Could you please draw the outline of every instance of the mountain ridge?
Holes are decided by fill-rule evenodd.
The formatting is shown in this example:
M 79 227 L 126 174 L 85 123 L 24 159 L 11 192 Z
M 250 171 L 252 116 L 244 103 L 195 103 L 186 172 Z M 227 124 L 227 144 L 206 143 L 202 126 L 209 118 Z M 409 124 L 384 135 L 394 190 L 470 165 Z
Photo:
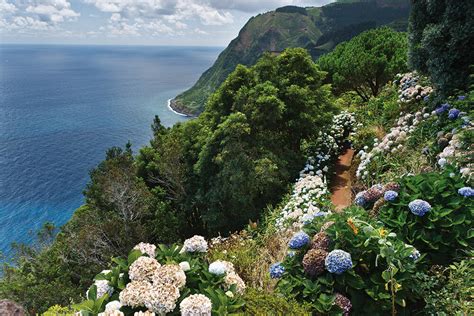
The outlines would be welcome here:
M 314 59 L 332 50 L 334 46 L 353 37 L 366 30 L 387 24 L 396 30 L 403 31 L 407 29 L 410 4 L 409 0 L 398 0 L 394 1 L 382 0 L 369 0 L 367 1 L 336 2 L 320 7 L 309 7 L 285 6 L 250 18 L 239 33 L 219 55 L 215 63 L 207 70 L 201 76 L 194 86 L 180 94 L 170 102 L 170 106 L 176 111 L 191 116 L 197 116 L 203 109 L 209 95 L 214 92 L 238 64 L 253 65 L 264 53 L 268 52 L 277 54 L 287 48 L 294 47 L 302 47 L 308 50 Z

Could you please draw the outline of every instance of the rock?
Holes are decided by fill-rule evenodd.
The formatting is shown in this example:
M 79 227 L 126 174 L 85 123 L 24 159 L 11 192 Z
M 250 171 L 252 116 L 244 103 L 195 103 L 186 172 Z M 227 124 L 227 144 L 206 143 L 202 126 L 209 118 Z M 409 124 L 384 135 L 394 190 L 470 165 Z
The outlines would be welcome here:
M 16 303 L 12 301 L 8 300 L 0 300 L 0 315 L 17 316 L 23 316 L 27 315 L 23 307 Z

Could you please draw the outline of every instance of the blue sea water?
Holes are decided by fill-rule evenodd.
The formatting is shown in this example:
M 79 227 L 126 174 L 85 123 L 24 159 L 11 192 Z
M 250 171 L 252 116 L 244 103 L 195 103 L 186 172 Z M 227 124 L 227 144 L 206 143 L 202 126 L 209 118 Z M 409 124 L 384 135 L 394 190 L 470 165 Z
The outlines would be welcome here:
M 11 242 L 31 243 L 37 231 L 47 220 L 61 226 L 70 218 L 74 210 L 83 203 L 82 191 L 89 179 L 88 171 L 104 158 L 106 149 L 115 146 L 122 146 L 130 140 L 135 150 L 148 143 L 151 137 L 151 125 L 154 115 L 159 115 L 164 125 L 168 126 L 187 119 L 170 111 L 167 107 L 167 101 L 193 84 L 204 70 L 212 64 L 221 49 L 200 47 L 61 46 L 55 45 L 0 45 L 0 251 L 8 258 L 11 254 Z

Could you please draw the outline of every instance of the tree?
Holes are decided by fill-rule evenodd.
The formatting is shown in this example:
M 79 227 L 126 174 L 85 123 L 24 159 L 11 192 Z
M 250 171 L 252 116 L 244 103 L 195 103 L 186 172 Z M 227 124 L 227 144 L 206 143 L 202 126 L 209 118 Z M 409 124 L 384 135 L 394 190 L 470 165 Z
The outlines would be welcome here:
M 424 74 L 429 75 L 431 79 L 441 96 L 447 96 L 457 90 L 466 90 L 469 84 L 470 66 L 474 64 L 474 49 L 472 48 L 474 40 L 474 2 L 470 0 L 459 0 L 455 1 L 441 0 L 421 0 L 414 1 L 410 17 L 409 32 L 409 65 Z
M 338 94 L 349 91 L 355 91 L 365 102 L 372 96 L 377 96 L 383 86 L 394 77 L 397 73 L 407 70 L 407 43 L 406 34 L 397 32 L 387 27 L 377 29 L 371 30 L 362 33 L 349 41 L 337 45 L 333 52 L 321 57 L 318 62 L 322 70 L 327 71 L 329 82 L 332 83 L 333 90 Z

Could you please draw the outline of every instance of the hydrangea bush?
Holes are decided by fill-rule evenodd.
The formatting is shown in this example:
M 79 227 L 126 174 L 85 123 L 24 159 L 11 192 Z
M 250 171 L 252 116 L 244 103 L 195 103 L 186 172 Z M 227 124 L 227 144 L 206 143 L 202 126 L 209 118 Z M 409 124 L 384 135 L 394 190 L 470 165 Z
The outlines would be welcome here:
M 84 315 L 116 316 L 131 315 L 161 315 L 170 314 L 193 315 L 227 314 L 241 311 L 244 304 L 242 296 L 247 286 L 236 272 L 232 263 L 225 261 L 217 261 L 208 263 L 205 256 L 209 245 L 202 236 L 194 236 L 184 242 L 183 246 L 173 245 L 169 247 L 162 245 L 157 246 L 149 244 L 141 243 L 132 250 L 126 259 L 122 258 L 114 258 L 112 269 L 103 271 L 95 277 L 94 283 L 87 292 L 87 300 L 75 306 Z
M 471 251 L 474 239 L 474 233 L 472 226 L 474 219 L 474 200 L 466 195 L 460 194 L 466 186 L 462 177 L 457 168 L 449 165 L 440 172 L 432 172 L 403 177 L 400 181 L 400 191 L 397 199 L 386 203 L 380 210 L 378 217 L 384 224 L 395 231 L 407 242 L 412 244 L 420 251 L 427 254 L 427 258 L 434 263 L 442 264 L 451 262 L 458 256 L 465 255 L 467 251 Z
M 365 210 L 355 207 L 351 207 L 340 213 L 317 218 L 303 228 L 313 240 L 294 252 L 294 256 L 287 256 L 283 262 L 274 264 L 269 271 L 272 278 L 278 278 L 277 290 L 284 295 L 309 304 L 314 313 L 321 314 L 341 313 L 345 315 L 352 313 L 359 315 L 366 314 L 388 314 L 392 311 L 403 311 L 416 299 L 411 290 L 414 285 L 412 281 L 417 262 L 422 259 L 411 256 L 418 250 L 403 241 L 369 217 Z

